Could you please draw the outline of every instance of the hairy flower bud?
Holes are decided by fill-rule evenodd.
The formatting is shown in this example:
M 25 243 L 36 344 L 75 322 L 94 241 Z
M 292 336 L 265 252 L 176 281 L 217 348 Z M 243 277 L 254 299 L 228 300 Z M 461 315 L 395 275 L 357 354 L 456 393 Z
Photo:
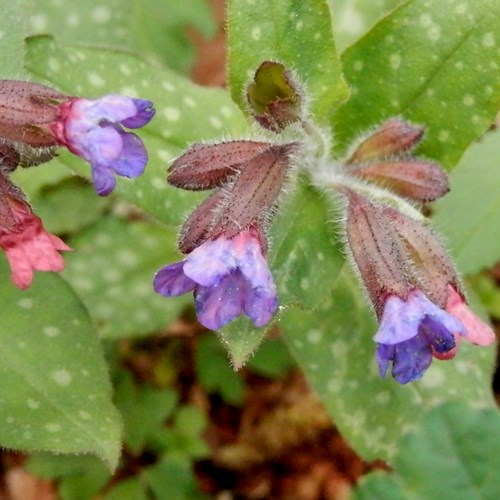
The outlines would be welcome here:
M 219 189 L 199 206 L 186 221 L 181 230 L 179 241 L 179 248 L 184 253 L 189 253 L 206 241 L 223 235 L 228 239 L 250 226 L 260 227 L 273 207 L 283 187 L 290 163 L 290 157 L 298 147 L 296 143 L 277 145 L 265 143 L 253 143 L 249 141 L 236 141 L 236 145 L 243 143 L 245 153 L 247 157 L 244 164 L 239 163 L 241 156 L 239 147 L 227 148 L 234 143 L 221 143 L 223 153 L 234 150 L 237 156 L 226 160 L 227 165 L 240 165 Z M 202 170 L 199 156 L 196 153 L 194 165 L 195 177 Z M 188 162 L 185 167 L 184 179 L 190 177 L 190 166 L 194 163 Z M 218 158 L 217 145 L 211 145 L 210 149 Z M 194 147 L 187 152 L 188 156 Z
M 299 86 L 294 80 L 291 74 L 281 63 L 266 61 L 259 66 L 255 74 L 254 81 L 247 87 L 247 99 L 254 117 L 261 126 L 274 132 L 279 132 L 290 124 L 301 120 L 303 100 L 302 92 Z
M 356 167 L 350 172 L 357 176 L 380 185 L 391 190 L 401 196 L 424 202 L 432 201 L 445 195 L 449 190 L 448 176 L 441 167 L 434 163 L 426 161 L 420 161 L 415 159 L 398 160 L 362 165 Z
M 57 145 L 57 141 L 48 126 L 58 118 L 58 105 L 68 99 L 64 95 L 44 85 L 30 82 L 11 80 L 0 80 L 0 136 L 11 141 L 21 142 L 37 148 Z
M 435 200 L 448 192 L 449 184 L 446 172 L 438 164 L 411 156 L 411 151 L 420 141 L 424 131 L 424 127 L 415 127 L 399 119 L 391 119 L 384 124 L 358 146 L 346 163 L 346 173 L 374 183 L 392 191 L 400 196 L 424 202 Z
M 375 205 L 359 194 L 349 190 L 344 190 L 348 200 L 346 226 L 348 249 L 353 258 L 378 317 L 382 317 L 386 296 L 393 295 L 405 298 L 413 287 L 407 278 L 404 267 L 404 250 L 395 236 L 382 208 Z
M 244 140 L 211 144 L 195 144 L 173 162 L 169 169 L 168 182 L 174 186 L 188 190 L 204 190 L 219 187 L 228 181 L 230 177 L 235 175 L 248 165 L 254 157 L 272 146 L 270 143 Z
M 364 162 L 376 159 L 382 159 L 390 156 L 397 155 L 410 150 L 418 144 L 422 138 L 424 133 L 424 127 L 416 127 L 402 120 L 393 118 L 387 121 L 372 134 L 361 142 L 356 148 L 346 163 L 348 164 Z

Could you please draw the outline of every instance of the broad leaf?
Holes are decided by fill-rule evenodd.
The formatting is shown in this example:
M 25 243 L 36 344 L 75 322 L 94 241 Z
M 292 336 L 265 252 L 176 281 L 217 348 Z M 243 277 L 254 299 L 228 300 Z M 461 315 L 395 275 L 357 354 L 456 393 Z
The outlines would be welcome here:
M 333 16 L 334 32 L 337 48 L 340 53 L 347 47 L 353 43 L 370 30 L 375 23 L 392 9 L 403 2 L 405 0 L 329 0 L 329 4 L 333 12 Z
M 111 388 L 100 346 L 86 311 L 69 286 L 58 275 L 47 273 L 37 273 L 30 289 L 25 291 L 16 290 L 10 282 L 7 264 L 2 257 L 0 264 L 0 296 L 2 300 L 2 321 L 0 327 L 1 346 L 0 355 L 0 374 L 2 381 L 0 418 L 5 424 L 0 429 L 0 444 L 5 447 L 26 450 L 47 450 L 63 453 L 93 453 L 105 461 L 112 469 L 116 466 L 120 450 L 121 425 L 118 414 L 111 402 Z
M 150 154 L 150 159 L 144 175 L 136 179 L 118 179 L 117 192 L 166 223 L 178 224 L 182 217 L 201 197 L 193 193 L 169 187 L 165 180 L 168 162 L 192 142 L 220 138 L 228 133 L 239 134 L 247 127 L 241 113 L 223 90 L 199 87 L 173 72 L 143 60 L 131 54 L 117 50 L 108 50 L 81 46 L 57 45 L 50 37 L 36 37 L 28 40 L 27 67 L 34 80 L 46 80 L 58 89 L 71 95 L 77 94 L 87 97 L 97 97 L 107 93 L 117 93 L 150 99 L 155 103 L 157 114 L 147 127 L 138 131 L 138 135 L 143 139 Z M 57 161 L 69 166 L 81 175 L 89 177 L 90 168 L 83 160 L 64 151 Z M 46 60 L 53 61 L 53 68 L 46 64 Z
M 352 98 L 335 113 L 332 124 L 338 125 L 336 137 L 340 149 L 345 148 L 359 133 L 395 115 L 403 116 L 407 119 L 427 126 L 427 133 L 419 151 L 441 162 L 449 168 L 455 165 L 469 144 L 482 135 L 491 124 L 500 106 L 500 3 L 483 0 L 469 2 L 410 0 L 380 22 L 364 37 L 344 53 L 343 60 L 346 79 L 352 87 Z
M 111 338 L 150 334 L 168 325 L 192 299 L 188 294 L 177 298 L 166 299 L 154 292 L 152 282 L 155 274 L 162 266 L 181 259 L 175 249 L 175 232 L 144 221 L 125 221 L 110 217 L 81 232 L 68 242 L 76 252 L 67 255 L 67 265 L 64 275 L 82 299 L 98 329 L 101 336 Z
M 118 47 L 144 54 L 149 54 L 160 59 L 171 68 L 185 71 L 194 60 L 194 51 L 191 41 L 186 32 L 187 27 L 195 27 L 207 36 L 214 33 L 215 25 L 207 0 L 191 0 L 187 3 L 181 3 L 176 0 L 108 0 L 104 3 L 100 0 L 87 0 L 83 2 L 75 2 L 71 0 L 37 0 L 33 13 L 30 18 L 30 27 L 32 34 L 54 33 L 60 41 L 70 43 L 81 43 L 102 47 L 114 48 Z
M 440 406 L 432 410 L 425 418 L 420 429 L 404 438 L 400 453 L 396 457 L 393 464 L 395 470 L 393 474 L 383 474 L 369 475 L 358 489 L 355 496 L 356 500 L 366 500 L 411 498 L 417 500 L 438 500 L 451 497 L 455 500 L 484 499 L 492 499 L 497 497 L 500 490 L 500 478 L 496 472 L 500 466 L 500 444 L 496 438 L 500 433 L 500 416 L 497 409 L 477 410 L 463 403 L 454 403 Z
M 281 322 L 285 339 L 312 387 L 316 390 L 320 398 L 341 432 L 358 453 L 368 460 L 377 458 L 392 459 L 399 448 L 401 436 L 419 425 L 426 410 L 440 403 L 452 400 L 466 400 L 478 406 L 494 406 L 489 383 L 496 348 L 481 348 L 462 342 L 456 358 L 452 361 L 434 361 L 422 380 L 402 386 L 389 376 L 385 380 L 379 377 L 375 359 L 375 343 L 371 340 L 377 328 L 371 312 L 363 299 L 363 294 L 351 274 L 345 271 L 332 294 L 332 298 L 315 311 L 309 314 L 292 309 L 287 311 Z
M 347 88 L 342 78 L 340 66 L 337 56 L 331 26 L 331 17 L 328 5 L 325 0 L 277 0 L 265 3 L 252 1 L 243 2 L 235 0 L 231 0 L 228 5 L 228 18 L 229 78 L 232 97 L 243 110 L 247 109 L 244 89 L 262 62 L 268 60 L 283 63 L 286 68 L 294 71 L 302 83 L 307 84 L 307 90 L 310 95 L 312 112 L 316 120 L 324 123 L 328 120 L 335 106 L 347 97 Z
M 445 234 L 447 243 L 456 260 L 459 270 L 465 274 L 474 273 L 491 266 L 500 260 L 500 198 L 497 193 L 500 185 L 500 133 L 496 131 L 486 135 L 480 142 L 470 147 L 450 177 L 451 192 L 433 206 L 433 222 Z
M 25 75 L 24 66 L 24 41 L 27 31 L 27 19 L 25 13 L 31 6 L 32 2 L 29 0 L 0 0 L 0 10 L 2 14 L 0 18 L 0 78 L 20 79 Z

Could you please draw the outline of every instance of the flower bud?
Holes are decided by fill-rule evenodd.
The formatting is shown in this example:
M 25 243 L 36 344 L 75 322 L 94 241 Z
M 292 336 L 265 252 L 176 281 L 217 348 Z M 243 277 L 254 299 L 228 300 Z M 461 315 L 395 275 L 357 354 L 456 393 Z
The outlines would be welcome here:
M 372 203 L 361 195 L 347 189 L 344 191 L 348 200 L 346 227 L 348 247 L 375 309 L 377 316 L 381 318 L 384 308 L 386 297 L 391 294 L 405 299 L 413 287 L 408 280 L 405 272 L 404 251 L 394 234 L 388 220 L 384 215 L 384 209 Z
M 387 207 L 385 211 L 385 216 L 392 227 L 405 251 L 405 264 L 412 270 L 412 283 L 424 292 L 435 304 L 444 309 L 448 299 L 448 286 L 452 286 L 463 295 L 457 273 L 450 257 L 436 235 L 425 225 L 409 217 L 394 209 Z
M 357 176 L 380 185 L 391 190 L 401 196 L 424 202 L 432 201 L 445 195 L 449 190 L 448 176 L 441 167 L 431 162 L 412 159 L 406 159 L 408 160 L 379 162 L 371 164 L 361 165 L 352 169 L 351 172 Z
M 11 80 L 0 80 L 0 137 L 13 141 L 24 143 L 37 148 L 57 145 L 57 140 L 47 127 L 58 118 L 58 104 L 69 98 L 46 86 L 30 82 Z
M 290 156 L 296 151 L 297 143 L 288 143 L 290 144 L 272 146 L 253 158 L 249 165 L 235 179 L 234 184 L 226 189 L 226 196 L 224 209 L 220 222 L 215 228 L 228 237 L 233 236 L 256 221 L 261 221 L 274 205 L 283 187 L 290 163 Z
M 294 81 L 290 72 L 280 63 L 265 61 L 260 66 L 255 73 L 254 80 L 247 88 L 247 99 L 254 117 L 262 127 L 275 132 L 279 132 L 290 124 L 301 120 L 302 110 L 302 92 L 298 84 Z
M 250 161 L 256 156 L 273 145 L 269 143 L 244 140 L 213 144 L 195 144 L 173 162 L 169 169 L 168 182 L 174 186 L 188 190 L 204 190 L 219 187 L 231 177 L 247 166 Z
M 364 162 L 376 159 L 381 159 L 400 154 L 410 150 L 416 146 L 422 138 L 424 133 L 424 127 L 416 127 L 402 120 L 393 118 L 386 122 L 372 134 L 361 142 L 357 147 L 346 163 L 348 164 Z

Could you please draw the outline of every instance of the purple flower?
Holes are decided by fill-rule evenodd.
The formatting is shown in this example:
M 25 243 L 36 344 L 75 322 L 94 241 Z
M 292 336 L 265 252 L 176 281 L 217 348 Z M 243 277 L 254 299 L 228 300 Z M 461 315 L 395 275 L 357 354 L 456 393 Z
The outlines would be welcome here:
M 205 242 L 190 253 L 184 261 L 175 263 L 162 268 L 155 276 L 154 287 L 156 292 L 167 297 L 180 295 L 194 290 L 196 312 L 200 323 L 209 329 L 216 330 L 243 313 L 249 317 L 256 327 L 262 327 L 270 321 L 277 308 L 278 302 L 275 285 L 264 256 L 257 231 L 253 227 L 242 231 L 232 238 L 222 236 Z
M 459 320 L 433 303 L 419 290 L 413 289 L 404 300 L 395 295 L 390 295 L 386 301 L 379 329 L 374 338 L 378 345 L 376 357 L 381 376 L 385 376 L 390 361 L 392 361 L 392 374 L 397 381 L 402 384 L 420 379 L 432 362 L 433 353 L 442 354 L 451 352 L 456 346 L 455 335 L 466 335 L 466 329 Z
M 108 195 L 116 185 L 114 174 L 127 177 L 136 177 L 142 174 L 148 159 L 147 153 L 143 143 L 135 134 L 123 131 L 122 126 L 134 129 L 144 126 L 151 120 L 155 113 L 152 102 L 144 99 L 138 99 L 117 95 L 108 95 L 96 100 L 91 100 L 80 98 L 75 98 L 65 102 L 60 107 L 60 117 L 53 125 L 53 131 L 59 142 L 64 145 L 73 153 L 85 159 L 91 164 L 93 181 L 98 194 L 102 196 Z

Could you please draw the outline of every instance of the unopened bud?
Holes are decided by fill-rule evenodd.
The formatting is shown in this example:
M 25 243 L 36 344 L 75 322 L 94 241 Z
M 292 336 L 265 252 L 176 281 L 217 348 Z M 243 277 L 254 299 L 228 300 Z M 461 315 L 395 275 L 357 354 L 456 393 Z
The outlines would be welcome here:
M 212 237 L 211 231 L 219 221 L 221 216 L 222 203 L 225 195 L 224 191 L 218 191 L 210 196 L 192 212 L 182 227 L 178 243 L 180 251 L 185 254 L 192 252 L 196 248 Z
M 169 169 L 168 182 L 174 186 L 188 190 L 204 190 L 219 187 L 231 177 L 244 168 L 254 157 L 272 146 L 270 143 L 245 140 L 214 144 L 196 144 L 191 147 L 182 155 L 173 162 Z
M 228 237 L 233 236 L 256 221 L 260 221 L 273 207 L 283 187 L 290 163 L 290 157 L 296 150 L 297 142 L 284 145 L 273 145 L 252 159 L 250 164 L 237 177 L 234 184 L 228 189 L 223 214 L 219 224 L 221 231 Z
M 13 141 L 24 143 L 37 148 L 57 145 L 57 141 L 47 126 L 57 120 L 59 112 L 58 105 L 69 98 L 46 86 L 30 82 L 11 80 L 0 80 L 0 137 Z
M 350 190 L 345 190 L 348 201 L 346 227 L 349 249 L 375 309 L 377 315 L 380 319 L 382 315 L 386 297 L 391 294 L 405 299 L 412 288 L 404 272 L 404 252 L 393 232 L 389 222 L 385 216 L 385 208 L 375 205 L 362 196 Z
M 2 229 L 10 231 L 14 231 L 17 227 L 18 224 L 12 212 L 11 204 L 10 200 L 14 200 L 21 204 L 26 204 L 25 197 L 21 190 L 11 182 L 5 173 L 0 168 L 0 230 Z
M 247 98 L 254 117 L 261 126 L 277 133 L 292 123 L 300 121 L 302 113 L 302 93 L 298 84 L 294 81 L 290 72 L 280 63 L 265 61 L 260 66 L 254 75 L 254 82 L 247 87 Z
M 390 119 L 367 138 L 363 140 L 355 150 L 346 163 L 349 164 L 369 161 L 375 159 L 381 159 L 400 154 L 410 150 L 416 146 L 420 141 L 424 132 L 424 127 L 417 127 L 399 119 Z
M 425 225 L 391 208 L 385 208 L 385 215 L 405 248 L 407 265 L 412 269 L 414 276 L 413 280 L 415 285 L 424 292 L 427 297 L 440 307 L 444 309 L 447 303 L 449 292 L 449 285 L 462 294 L 458 277 L 451 259 L 436 235 Z
M 444 170 L 436 164 L 431 162 L 410 159 L 401 161 L 391 161 L 362 165 L 350 171 L 358 176 L 375 183 L 388 188 L 401 196 L 424 202 L 431 201 L 443 196 L 449 191 L 449 186 L 448 177 Z

